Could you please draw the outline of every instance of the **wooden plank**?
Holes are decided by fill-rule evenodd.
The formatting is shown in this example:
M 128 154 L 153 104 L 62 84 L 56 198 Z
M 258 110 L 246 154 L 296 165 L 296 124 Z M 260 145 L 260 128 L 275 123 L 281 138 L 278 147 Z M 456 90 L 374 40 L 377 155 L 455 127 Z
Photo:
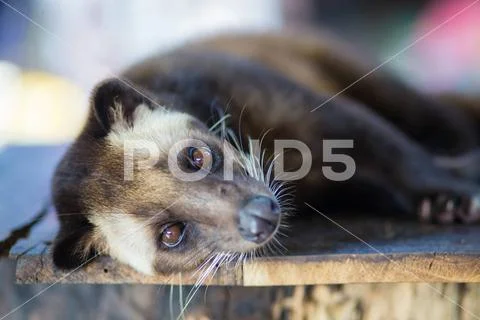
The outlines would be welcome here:
M 301 223 L 292 226 L 292 232 L 302 235 L 283 242 L 288 250 L 288 255 L 261 258 L 252 263 L 246 263 L 239 269 L 220 269 L 214 278 L 206 282 L 212 285 L 228 285 L 261 286 L 347 283 L 394 282 L 480 282 L 480 241 L 478 226 L 423 226 L 411 221 L 400 221 L 370 218 L 361 220 L 349 218 L 339 220 L 344 227 L 350 230 L 361 229 L 365 222 L 369 227 L 357 232 L 357 236 L 367 239 L 370 247 L 336 227 L 330 228 L 319 216 L 312 220 L 307 224 L 321 226 L 311 232 Z M 195 282 L 195 276 L 191 274 L 167 276 L 146 277 L 123 265 L 116 263 L 111 258 L 104 257 L 71 274 L 54 269 L 47 251 L 40 255 L 37 248 L 18 258 L 17 280 L 22 283 L 47 283 L 55 281 L 78 283 L 126 283 L 191 284 Z M 325 237 L 311 236 L 324 233 Z M 376 233 L 372 235 L 370 229 L 375 229 Z
M 243 278 L 245 286 L 259 286 L 346 283 L 399 282 L 480 282 L 480 230 L 478 226 L 470 226 L 456 225 L 452 226 L 424 225 L 417 222 L 400 219 L 367 217 L 339 218 L 336 221 L 342 228 L 319 216 L 296 222 L 292 227 L 292 234 L 300 235 L 289 239 L 284 243 L 288 250 L 287 256 L 265 258 L 253 264 L 244 264 L 243 269 Z
M 146 276 L 137 272 L 124 264 L 120 264 L 108 257 L 99 257 L 93 262 L 77 270 L 67 271 L 62 271 L 57 269 L 52 265 L 52 261 L 50 255 L 46 254 L 40 255 L 26 255 L 18 258 L 17 263 L 16 278 L 18 283 L 28 284 L 39 283 L 91 283 L 114 284 L 130 283 L 147 284 L 184 285 L 192 285 L 196 283 L 197 276 L 194 272 L 188 273 L 181 273 L 169 275 Z M 203 285 L 242 285 L 241 268 L 235 270 L 231 269 L 227 270 L 223 269 L 216 273 L 214 277 L 207 278 Z
M 239 269 L 221 268 L 213 279 L 209 279 L 208 284 L 223 285 L 264 286 L 339 283 L 386 282 L 480 282 L 480 226 L 453 226 L 423 225 L 415 221 L 382 217 L 362 216 L 332 216 L 341 228 L 319 215 L 307 215 L 311 210 L 305 208 L 299 215 L 305 218 L 292 220 L 286 238 L 279 238 L 286 249 L 286 253 L 258 259 L 244 264 Z M 48 190 L 48 181 L 55 164 L 65 148 L 60 146 L 42 148 L 7 150 L 7 161 L 0 153 L 0 178 L 0 189 L 10 192 L 13 196 L 2 196 L 2 215 L 8 219 L 15 215 L 15 223 L 0 226 L 1 231 L 0 248 L 10 241 L 9 249 L 10 257 L 18 260 L 17 281 L 23 283 L 49 283 L 57 281 L 75 283 L 126 283 L 191 284 L 196 281 L 192 273 L 180 275 L 147 277 L 136 272 L 127 266 L 119 264 L 107 257 L 101 257 L 87 266 L 69 274 L 55 269 L 52 265 L 48 249 L 58 229 L 58 221 L 52 208 L 47 208 L 39 220 L 32 224 L 32 220 L 42 213 L 41 201 Z M 5 169 L 9 161 L 14 169 L 6 173 Z M 37 172 L 31 168 L 40 167 L 45 173 Z M 10 199 L 24 199 L 20 206 L 17 200 L 9 202 Z M 29 175 L 16 178 L 12 173 Z M 11 238 L 13 233 L 21 236 Z M 14 155 L 21 158 L 17 162 Z
M 309 257 L 301 256 L 276 259 L 243 265 L 243 277 L 245 286 L 306 285 L 317 284 L 379 283 L 418 282 L 480 282 L 480 261 L 479 256 L 465 256 L 449 254 L 435 254 L 422 253 L 418 254 L 396 254 L 381 256 L 377 254 L 327 255 L 320 255 Z

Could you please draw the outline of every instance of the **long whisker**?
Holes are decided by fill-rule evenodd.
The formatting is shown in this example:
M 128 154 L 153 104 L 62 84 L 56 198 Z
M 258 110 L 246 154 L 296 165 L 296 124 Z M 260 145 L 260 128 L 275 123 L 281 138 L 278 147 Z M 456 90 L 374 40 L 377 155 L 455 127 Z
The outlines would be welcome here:
M 170 319 L 174 320 L 173 309 L 173 296 L 174 286 L 172 283 L 170 286 L 169 299 L 169 303 Z
M 242 129 L 241 124 L 243 115 L 246 109 L 247 105 L 245 104 L 242 108 L 242 109 L 239 116 L 239 124 L 238 128 L 240 143 L 241 148 L 239 149 L 241 150 L 243 149 L 242 132 L 243 132 Z
M 209 128 L 210 133 L 211 132 L 215 132 L 215 131 L 218 126 L 222 126 L 220 128 L 222 131 L 223 133 L 223 129 L 225 125 L 226 120 L 232 117 L 231 116 L 230 114 L 226 114 L 223 116 Z
M 183 282 L 181 272 L 179 275 L 180 279 L 179 292 L 179 302 L 181 309 L 180 315 L 183 320 L 185 320 L 185 312 L 186 308 L 184 304 L 183 297 Z
M 185 311 L 188 306 L 201 286 L 201 285 L 206 277 L 207 276 L 211 273 L 212 278 L 213 277 L 221 265 L 225 260 L 228 256 L 224 253 L 220 253 L 215 256 L 215 257 L 208 268 L 206 270 L 205 274 L 201 276 L 190 292 L 187 296 L 185 305 L 184 305 L 180 314 L 181 316 Z M 180 319 L 180 316 L 176 319 Z

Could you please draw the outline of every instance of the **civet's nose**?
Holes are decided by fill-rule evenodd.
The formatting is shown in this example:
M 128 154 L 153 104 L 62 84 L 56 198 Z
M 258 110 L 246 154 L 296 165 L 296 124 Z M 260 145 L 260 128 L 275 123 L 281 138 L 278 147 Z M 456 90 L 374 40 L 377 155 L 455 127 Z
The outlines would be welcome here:
M 239 220 L 239 226 L 238 226 L 240 234 L 247 240 L 260 244 L 266 241 L 275 231 L 280 221 L 280 215 L 281 211 L 279 206 L 276 201 L 266 196 L 254 196 L 246 201 L 244 206 L 240 209 Z

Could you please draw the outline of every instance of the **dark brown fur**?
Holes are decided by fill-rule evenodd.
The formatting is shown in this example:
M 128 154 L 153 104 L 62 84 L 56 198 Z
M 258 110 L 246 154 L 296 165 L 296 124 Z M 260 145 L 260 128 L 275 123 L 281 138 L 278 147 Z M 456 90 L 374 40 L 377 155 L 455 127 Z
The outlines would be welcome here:
M 271 153 L 274 139 L 297 139 L 308 145 L 314 155 L 311 173 L 296 184 L 296 204 L 302 210 L 304 200 L 321 209 L 338 209 L 338 198 L 350 204 L 349 210 L 359 210 L 359 206 L 372 210 L 388 210 L 414 216 L 421 201 L 430 201 L 433 208 L 426 218 L 442 221 L 446 204 L 437 199 L 441 195 L 454 200 L 466 200 L 468 204 L 479 195 L 479 188 L 474 179 L 456 175 L 435 161 L 436 154 L 455 158 L 478 148 L 477 123 L 461 109 L 422 94 L 402 83 L 383 70 L 376 71 L 315 111 L 311 111 L 369 72 L 376 65 L 362 62 L 345 46 L 325 37 L 308 36 L 250 35 L 216 38 L 190 44 L 173 52 L 149 59 L 128 69 L 122 79 L 134 86 L 135 90 L 119 81 L 111 81 L 101 85 L 93 95 L 92 112 L 84 130 L 60 164 L 54 179 L 53 187 L 55 204 L 59 213 L 105 211 L 116 205 L 136 216 L 144 212 L 150 217 L 180 196 L 188 196 L 190 200 L 182 202 L 175 211 L 166 211 L 177 219 L 201 219 L 203 226 L 210 224 L 217 228 L 225 227 L 226 232 L 220 236 L 196 224 L 188 249 L 170 254 L 159 252 L 155 264 L 156 271 L 167 272 L 193 268 L 208 256 L 209 249 L 221 245 L 222 250 L 241 251 L 235 231 L 235 208 L 246 194 L 268 192 L 254 182 L 237 179 L 228 185 L 214 177 L 192 189 L 191 185 L 175 183 L 166 178 L 166 173 L 154 179 L 151 172 L 139 180 L 128 182 L 122 180 L 123 165 L 121 156 L 104 144 L 111 124 L 109 109 L 118 99 L 124 106 L 125 119 L 129 118 L 138 104 L 144 101 L 152 110 L 159 104 L 171 109 L 188 113 L 202 124 L 191 124 L 199 132 L 216 122 L 215 112 L 231 114 L 230 126 L 242 137 L 260 138 L 266 131 L 264 147 Z M 62 228 L 56 242 L 53 259 L 58 266 L 70 268 L 81 263 L 107 246 L 86 215 L 60 216 Z M 353 178 L 345 183 L 325 180 L 322 170 L 324 166 L 322 144 L 323 139 L 354 139 L 354 149 L 341 150 L 355 159 L 357 170 Z M 447 220 L 473 221 L 479 219 L 479 209 L 461 202 Z M 287 167 L 299 167 L 298 155 L 287 156 Z M 206 193 L 211 195 L 202 212 L 197 204 L 205 200 Z M 207 133 L 202 133 L 202 139 L 209 139 Z M 159 222 L 150 229 L 159 229 Z

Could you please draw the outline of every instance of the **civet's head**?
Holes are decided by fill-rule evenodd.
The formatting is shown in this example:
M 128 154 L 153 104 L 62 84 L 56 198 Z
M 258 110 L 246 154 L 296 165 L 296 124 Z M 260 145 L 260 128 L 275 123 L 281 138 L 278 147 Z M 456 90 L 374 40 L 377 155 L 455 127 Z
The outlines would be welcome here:
M 187 114 L 169 110 L 150 102 L 140 93 L 119 80 L 108 80 L 97 87 L 92 98 L 90 116 L 84 129 L 58 167 L 53 180 L 54 202 L 61 221 L 61 228 L 55 243 L 53 254 L 55 264 L 62 268 L 74 268 L 90 261 L 98 254 L 107 254 L 145 274 L 166 273 L 195 269 L 204 262 L 217 259 L 219 254 L 231 257 L 256 250 L 269 242 L 274 236 L 280 224 L 281 210 L 258 161 L 235 148 L 197 119 Z

